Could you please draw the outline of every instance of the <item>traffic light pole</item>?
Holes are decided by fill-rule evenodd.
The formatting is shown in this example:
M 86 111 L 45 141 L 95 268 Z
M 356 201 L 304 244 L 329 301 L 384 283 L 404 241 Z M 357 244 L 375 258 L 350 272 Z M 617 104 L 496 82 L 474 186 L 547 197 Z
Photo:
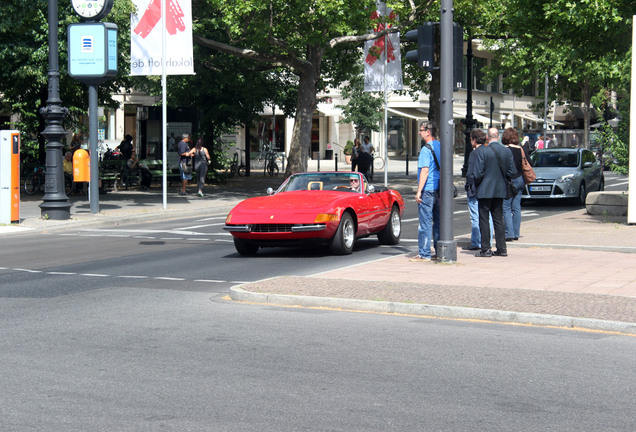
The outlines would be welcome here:
M 453 0 L 441 0 L 441 15 L 440 26 L 441 34 L 440 85 L 441 110 L 440 117 L 441 168 L 440 187 L 440 238 L 437 249 L 438 259 L 445 262 L 455 262 L 457 258 L 457 247 L 453 231 L 453 149 L 454 145 L 453 132 L 454 123 L 453 116 Z

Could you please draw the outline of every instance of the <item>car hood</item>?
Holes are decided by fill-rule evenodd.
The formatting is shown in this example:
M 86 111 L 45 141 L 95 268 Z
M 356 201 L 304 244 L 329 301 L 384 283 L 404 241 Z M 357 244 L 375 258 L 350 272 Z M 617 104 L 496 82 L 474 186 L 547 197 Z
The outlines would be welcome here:
M 313 223 L 318 213 L 328 213 L 340 215 L 343 209 L 347 207 L 347 203 L 353 199 L 357 200 L 360 194 L 349 192 L 315 191 L 294 191 L 278 193 L 273 195 L 246 199 L 233 208 L 230 214 L 232 215 L 231 224 L 257 223 Z
M 565 175 L 572 174 L 579 175 L 580 171 L 576 168 L 562 167 L 535 167 L 534 169 L 537 179 L 557 179 Z

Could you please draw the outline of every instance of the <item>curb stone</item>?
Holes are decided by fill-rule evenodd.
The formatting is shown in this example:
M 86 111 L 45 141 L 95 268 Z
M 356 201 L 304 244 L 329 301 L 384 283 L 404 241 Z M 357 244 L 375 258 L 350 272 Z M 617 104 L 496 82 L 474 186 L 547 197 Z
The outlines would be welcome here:
M 484 309 L 392 302 L 305 296 L 263 293 L 247 291 L 239 286 L 230 287 L 230 298 L 235 301 L 277 305 L 340 309 L 353 311 L 408 315 L 468 320 L 481 320 L 502 323 L 543 326 L 597 331 L 612 332 L 630 335 L 636 335 L 636 323 L 632 323 L 554 315 Z

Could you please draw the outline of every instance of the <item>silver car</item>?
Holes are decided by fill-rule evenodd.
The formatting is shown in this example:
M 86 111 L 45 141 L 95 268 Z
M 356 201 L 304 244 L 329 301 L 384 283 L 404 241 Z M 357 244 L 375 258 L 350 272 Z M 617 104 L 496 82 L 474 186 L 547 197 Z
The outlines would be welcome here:
M 584 205 L 588 191 L 602 191 L 604 187 L 604 178 L 600 163 L 592 151 L 587 149 L 565 148 L 556 148 L 538 150 L 531 154 L 530 159 L 536 174 L 536 180 L 524 189 L 521 198 L 525 200 L 532 199 L 562 199 L 566 198 L 575 199 L 577 203 Z

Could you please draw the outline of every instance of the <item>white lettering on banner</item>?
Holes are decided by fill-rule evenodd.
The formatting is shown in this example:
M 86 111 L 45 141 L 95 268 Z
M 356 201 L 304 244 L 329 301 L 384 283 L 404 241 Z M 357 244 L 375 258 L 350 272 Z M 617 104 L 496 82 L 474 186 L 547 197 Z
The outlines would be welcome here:
M 194 74 L 193 62 L 191 0 L 165 0 L 167 12 L 165 33 L 161 27 L 161 0 L 132 0 L 136 7 L 137 14 L 131 14 L 131 68 L 130 75 L 162 75 L 162 32 L 166 37 L 166 45 L 167 59 L 165 64 L 167 75 L 187 75 Z

